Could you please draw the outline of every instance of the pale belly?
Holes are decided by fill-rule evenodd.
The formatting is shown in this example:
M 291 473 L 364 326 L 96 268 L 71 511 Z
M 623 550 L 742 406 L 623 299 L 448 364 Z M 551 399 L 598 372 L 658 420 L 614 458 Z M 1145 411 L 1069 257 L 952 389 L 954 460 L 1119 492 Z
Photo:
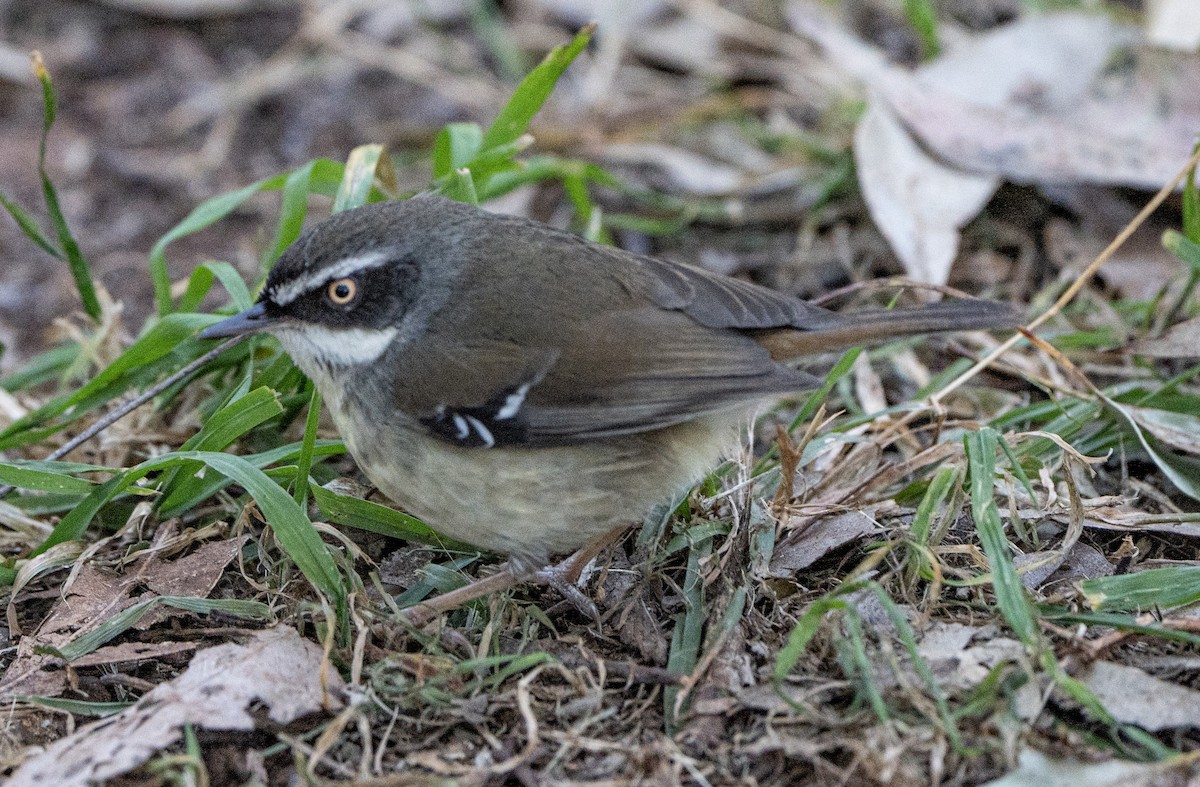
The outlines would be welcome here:
M 547 564 L 551 556 L 572 552 L 616 527 L 639 521 L 654 505 L 691 486 L 716 466 L 723 452 L 736 442 L 743 413 L 720 414 L 648 434 L 594 441 L 583 447 L 521 448 L 463 448 L 426 435 L 406 425 L 392 424 L 383 429 L 357 424 L 355 410 L 330 403 L 334 419 L 350 451 L 369 480 L 398 505 L 443 534 L 487 550 L 509 555 L 531 569 Z M 372 435 L 370 440 L 352 439 L 351 435 Z

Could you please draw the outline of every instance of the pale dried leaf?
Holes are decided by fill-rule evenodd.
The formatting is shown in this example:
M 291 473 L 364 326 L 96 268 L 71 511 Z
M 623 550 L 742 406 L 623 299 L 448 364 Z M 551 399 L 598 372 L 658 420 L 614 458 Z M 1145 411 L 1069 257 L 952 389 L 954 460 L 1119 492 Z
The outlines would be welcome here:
M 1192 454 L 1200 454 L 1200 417 L 1184 413 L 1129 405 L 1124 405 L 1124 409 L 1141 427 L 1168 446 Z
M 1159 337 L 1139 340 L 1130 347 L 1130 351 L 1134 354 L 1160 358 L 1191 358 L 1200 357 L 1200 316 L 1176 324 Z
M 1021 659 L 1024 652 L 1021 642 L 1008 638 L 996 636 L 998 630 L 993 626 L 974 627 L 952 622 L 933 622 L 919 636 L 918 652 L 926 661 L 940 685 L 968 690 L 978 686 L 997 664 Z M 975 639 L 982 640 L 977 644 L 967 647 Z
M 62 660 L 50 654 L 83 635 L 96 630 L 119 613 L 152 596 L 165 595 L 207 597 L 221 577 L 225 566 L 235 557 L 243 539 L 229 539 L 204 544 L 186 556 L 170 561 L 153 552 L 135 565 L 136 569 L 121 575 L 101 569 L 89 563 L 82 564 L 62 600 L 34 632 L 20 639 L 15 657 L 0 681 L 0 697 L 37 694 L 56 697 L 65 687 L 67 676 Z M 170 617 L 188 613 L 174 608 L 156 607 L 148 611 L 135 626 L 143 630 Z M 143 585 L 150 586 L 150 591 L 141 590 Z
M 1073 544 L 1065 556 L 1058 550 L 1031 553 L 1015 556 L 1014 561 L 1023 584 L 1032 591 L 1040 588 L 1049 580 L 1059 583 L 1077 579 L 1085 579 L 1111 575 L 1114 570 L 1112 565 L 1097 549 L 1079 542 Z
M 159 685 L 123 712 L 85 726 L 52 744 L 45 752 L 26 761 L 8 783 L 12 787 L 54 784 L 60 787 L 80 787 L 124 774 L 180 739 L 185 724 L 212 730 L 254 730 L 255 721 L 248 711 L 253 703 L 266 706 L 270 720 L 282 725 L 315 712 L 338 709 L 342 703 L 337 697 L 345 687 L 336 671 L 322 666 L 322 648 L 301 638 L 292 628 L 282 627 L 259 632 L 245 645 L 225 644 L 199 652 L 184 673 L 171 682 Z
M 869 413 L 881 412 L 886 409 L 888 405 L 882 381 L 873 368 L 867 353 L 862 353 L 855 361 L 853 368 L 855 394 L 863 411 Z
M 1017 769 L 1003 777 L 986 783 L 981 787 L 1078 787 L 1083 784 L 1092 787 L 1147 787 L 1158 782 L 1170 769 L 1160 764 L 1147 764 L 1116 760 L 1094 763 L 1048 757 L 1032 748 L 1020 752 Z
M 1200 6 L 1193 0 L 1149 0 L 1146 12 L 1146 38 L 1154 45 L 1166 48 L 1193 52 L 1200 48 Z
M 1160 680 L 1136 668 L 1105 661 L 1093 663 L 1082 679 L 1117 721 L 1136 725 L 1152 732 L 1168 729 L 1200 726 L 1200 692 L 1175 683 Z
M 959 230 L 979 212 L 999 185 L 999 178 L 989 175 L 974 175 L 945 166 L 929 156 L 912 138 L 889 108 L 873 98 L 854 133 L 854 151 L 859 183 L 873 221 L 887 239 L 909 277 L 919 281 L 940 284 L 948 282 L 950 269 L 958 250 Z
M 999 91 L 979 91 L 985 100 L 962 96 L 963 85 L 942 85 L 926 75 L 937 72 L 935 66 L 914 74 L 888 64 L 876 51 L 843 31 L 813 4 L 794 0 L 787 8 L 792 27 L 817 43 L 832 60 L 880 93 L 908 130 L 941 161 L 967 171 L 1000 175 L 1016 183 L 1090 183 L 1157 188 L 1172 177 L 1190 152 L 1195 130 L 1200 124 L 1200 101 L 1192 88 L 1200 72 L 1200 63 L 1190 58 L 1166 62 L 1135 50 L 1132 66 L 1101 74 L 1071 103 L 1068 92 L 1086 81 L 1080 78 L 1110 65 L 1113 52 L 1136 41 L 1137 31 L 1092 13 L 1043 14 L 996 30 L 979 39 L 972 47 L 987 56 L 973 61 L 964 54 L 959 62 L 982 78 L 995 74 L 1007 88 L 1003 106 L 985 103 Z M 1081 73 L 1066 80 L 1057 69 L 1062 62 Z M 992 39 L 1004 44 L 989 52 Z

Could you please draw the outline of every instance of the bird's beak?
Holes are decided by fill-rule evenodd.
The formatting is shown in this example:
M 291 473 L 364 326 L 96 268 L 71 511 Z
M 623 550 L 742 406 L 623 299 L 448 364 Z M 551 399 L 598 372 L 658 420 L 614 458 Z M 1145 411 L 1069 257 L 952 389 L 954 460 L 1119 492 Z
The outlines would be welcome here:
M 260 301 L 248 309 L 218 322 L 206 328 L 197 335 L 202 339 L 214 339 L 227 338 L 246 335 L 262 331 L 271 325 L 274 321 L 267 316 L 264 306 Z

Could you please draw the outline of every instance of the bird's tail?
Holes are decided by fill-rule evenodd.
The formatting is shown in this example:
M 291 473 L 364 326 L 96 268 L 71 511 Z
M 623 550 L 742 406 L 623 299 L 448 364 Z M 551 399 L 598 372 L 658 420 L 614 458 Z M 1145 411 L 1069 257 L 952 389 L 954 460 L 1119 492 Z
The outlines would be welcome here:
M 856 346 L 872 344 L 907 336 L 959 331 L 1009 329 L 1019 326 L 1022 322 L 1020 313 L 1008 304 L 986 300 L 961 299 L 934 303 L 919 308 L 886 310 L 870 310 L 839 314 L 836 324 L 812 330 L 782 329 L 766 331 L 756 337 L 777 361 L 841 350 Z

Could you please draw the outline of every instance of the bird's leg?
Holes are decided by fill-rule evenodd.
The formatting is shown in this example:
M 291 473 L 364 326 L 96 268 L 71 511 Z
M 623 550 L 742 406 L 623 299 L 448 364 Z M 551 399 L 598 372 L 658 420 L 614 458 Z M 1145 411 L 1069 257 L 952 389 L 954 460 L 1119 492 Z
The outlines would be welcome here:
M 419 603 L 402 611 L 404 618 L 414 626 L 423 626 L 438 615 L 459 607 L 466 603 L 491 593 L 506 590 L 523 581 L 529 581 L 550 586 L 556 590 L 583 615 L 599 623 L 599 613 L 595 606 L 575 585 L 582 571 L 602 550 L 616 541 L 626 529 L 623 525 L 608 532 L 586 545 L 558 564 L 539 569 L 530 570 L 511 560 L 505 569 L 490 576 L 476 580 L 462 587 Z
M 546 567 L 534 572 L 530 578 L 536 582 L 548 585 L 556 590 L 578 611 L 595 622 L 598 627 L 601 623 L 600 615 L 594 603 L 576 586 L 582 572 L 587 565 L 598 556 L 601 551 L 617 541 L 628 528 L 623 524 L 601 535 L 558 564 Z
M 425 625 L 438 615 L 450 611 L 485 595 L 509 589 L 520 582 L 521 578 L 510 570 L 502 569 L 494 574 L 471 582 L 460 588 L 444 593 L 405 609 L 401 613 L 405 620 L 417 627 Z

